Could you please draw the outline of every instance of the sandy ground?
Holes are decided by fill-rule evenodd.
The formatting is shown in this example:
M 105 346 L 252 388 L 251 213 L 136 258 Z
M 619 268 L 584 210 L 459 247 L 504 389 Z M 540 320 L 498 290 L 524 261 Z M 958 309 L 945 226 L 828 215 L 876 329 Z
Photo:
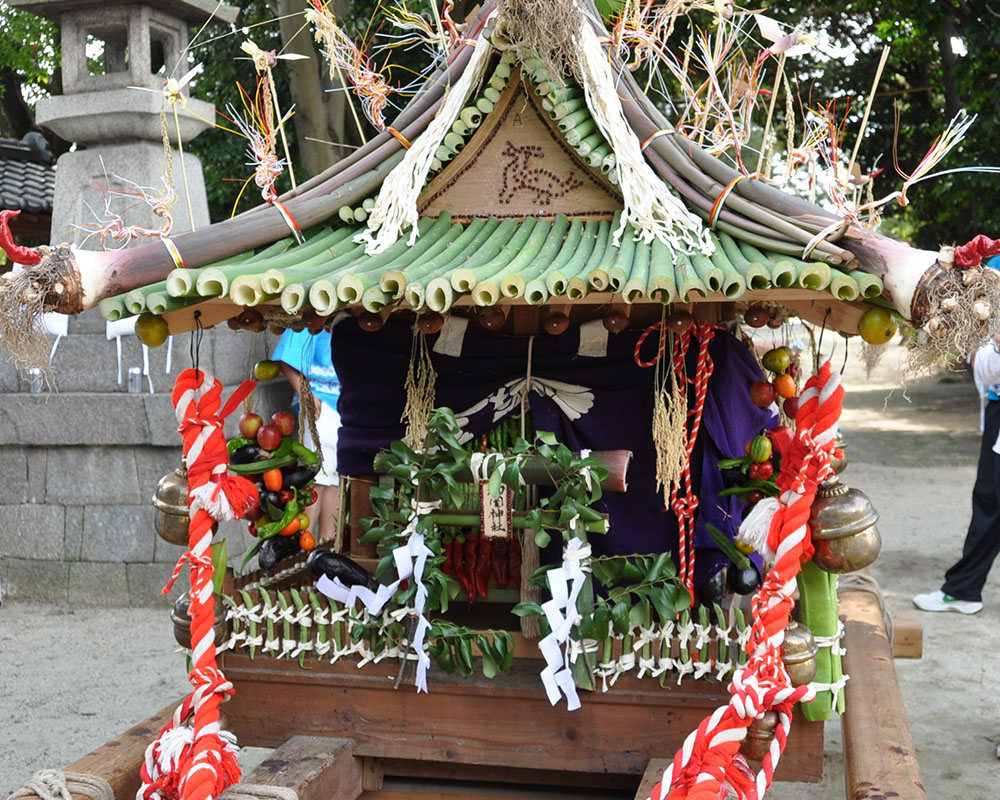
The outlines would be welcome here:
M 65 765 L 183 695 L 186 688 L 183 656 L 176 653 L 169 621 L 163 609 L 71 610 L 50 607 L 7 605 L 0 608 L 0 714 L 4 740 L 0 748 L 0 796 L 5 796 L 35 769 Z M 911 610 L 911 595 L 938 587 L 944 571 L 959 554 L 970 511 L 970 494 L 978 451 L 978 406 L 970 380 L 964 376 L 944 375 L 911 383 L 906 393 L 889 393 L 895 383 L 894 352 L 869 380 L 855 362 L 847 366 L 848 399 L 843 425 L 852 461 L 844 481 L 866 491 L 882 514 L 883 555 L 872 570 L 883 587 L 891 611 Z M 1000 765 L 994 753 L 1000 740 L 1000 698 L 993 681 L 999 681 L 1000 597 L 995 580 L 985 591 L 985 610 L 975 617 L 924 614 L 924 659 L 895 662 L 930 799 L 992 800 L 997 797 Z M 769 796 L 775 799 L 839 800 L 844 797 L 842 746 L 837 721 L 827 725 L 826 777 L 822 784 L 778 784 Z M 264 751 L 250 752 L 250 762 L 260 761 Z

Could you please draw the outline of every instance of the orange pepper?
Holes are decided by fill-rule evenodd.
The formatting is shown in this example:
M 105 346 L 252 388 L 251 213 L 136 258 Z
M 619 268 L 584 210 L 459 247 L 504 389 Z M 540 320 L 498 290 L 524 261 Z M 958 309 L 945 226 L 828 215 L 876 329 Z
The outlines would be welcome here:
M 283 483 L 283 476 L 280 469 L 276 468 L 268 470 L 263 473 L 262 478 L 265 488 L 270 491 L 280 491 Z

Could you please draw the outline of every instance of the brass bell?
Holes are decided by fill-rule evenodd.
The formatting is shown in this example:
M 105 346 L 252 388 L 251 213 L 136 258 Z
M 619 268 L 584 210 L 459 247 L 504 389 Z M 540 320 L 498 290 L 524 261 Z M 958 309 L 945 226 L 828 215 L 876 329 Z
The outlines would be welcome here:
M 170 615 L 170 619 L 173 624 L 175 640 L 183 648 L 191 650 L 191 618 L 188 613 L 190 604 L 189 592 L 184 592 L 178 597 L 173 606 Z M 226 610 L 221 596 L 215 594 L 215 602 L 214 606 L 215 614 L 215 646 L 221 646 L 228 638 L 228 622 L 226 618 Z
M 172 544 L 186 547 L 189 543 L 189 530 L 188 479 L 184 459 L 178 468 L 162 477 L 158 483 L 152 502 L 156 510 L 154 518 L 154 527 L 159 537 Z M 218 523 L 213 524 L 213 532 L 217 531 Z
M 824 570 L 834 573 L 844 573 L 863 569 L 875 561 L 881 549 L 881 538 L 876 527 L 879 515 L 869 499 L 863 492 L 840 483 L 836 476 L 820 486 L 812 506 L 809 523 L 815 548 L 813 561 Z
M 781 648 L 781 657 L 792 684 L 797 686 L 808 684 L 815 679 L 817 672 L 817 661 L 818 647 L 810 629 L 792 619 L 785 630 L 784 638 Z
M 154 521 L 154 526 L 158 535 L 165 540 L 173 544 L 184 546 L 189 543 L 189 528 L 188 483 L 186 465 L 182 460 L 181 466 L 160 478 L 152 502 L 156 510 Z
M 748 760 L 761 761 L 769 751 L 771 743 L 774 738 L 779 719 L 777 713 L 773 711 L 766 711 L 761 718 L 753 720 L 747 728 L 746 735 L 740 747 L 742 753 Z
M 849 462 L 846 451 L 847 444 L 842 434 L 838 431 L 834 440 L 834 448 L 839 449 L 844 453 L 842 458 L 831 455 L 831 466 L 835 474 L 839 476 L 846 468 Z

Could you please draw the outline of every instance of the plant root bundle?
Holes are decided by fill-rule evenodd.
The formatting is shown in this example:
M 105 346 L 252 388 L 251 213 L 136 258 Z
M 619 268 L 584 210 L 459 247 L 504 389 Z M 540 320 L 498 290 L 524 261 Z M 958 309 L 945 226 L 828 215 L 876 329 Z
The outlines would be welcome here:
M 523 58 L 534 57 L 550 76 L 559 84 L 565 74 L 579 75 L 579 55 L 575 41 L 579 28 L 582 13 L 575 0 L 502 0 L 492 39 L 494 46 L 500 49 L 512 49 Z
M 929 314 L 902 364 L 903 374 L 908 377 L 927 375 L 941 362 L 969 356 L 985 342 L 1000 333 L 1000 274 L 991 268 L 973 267 L 974 268 L 942 270 L 933 277 L 933 289 L 926 293 L 930 300 Z
M 39 264 L 0 276 L 0 339 L 16 369 L 21 373 L 32 367 L 40 368 L 47 377 L 50 371 L 49 356 L 49 342 L 42 321 L 42 315 L 49 310 L 48 297 L 55 288 L 59 278 L 59 270 L 48 259 L 44 258 Z

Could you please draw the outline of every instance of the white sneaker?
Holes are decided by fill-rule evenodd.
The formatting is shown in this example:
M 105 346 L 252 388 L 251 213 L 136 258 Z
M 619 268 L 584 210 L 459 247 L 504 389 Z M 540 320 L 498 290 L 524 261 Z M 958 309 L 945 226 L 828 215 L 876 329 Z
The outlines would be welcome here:
M 939 590 L 934 592 L 918 595 L 913 598 L 913 603 L 918 609 L 933 612 L 955 612 L 968 615 L 975 614 L 981 611 L 983 607 L 983 602 L 958 600 L 949 596 Z

